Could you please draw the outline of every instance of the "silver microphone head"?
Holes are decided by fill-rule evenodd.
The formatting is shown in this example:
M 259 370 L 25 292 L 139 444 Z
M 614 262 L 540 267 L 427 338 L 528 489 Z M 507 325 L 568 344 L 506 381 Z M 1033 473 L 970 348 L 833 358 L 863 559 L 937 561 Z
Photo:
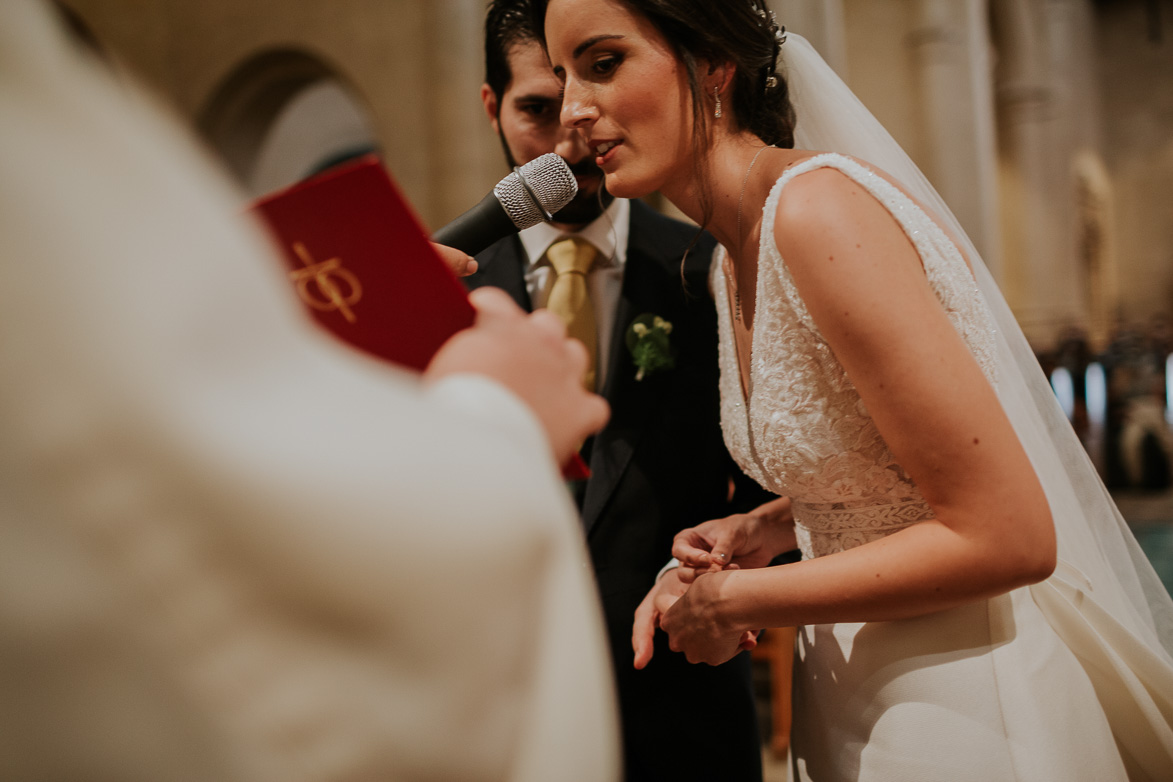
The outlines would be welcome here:
M 549 218 L 568 204 L 577 194 L 577 182 L 566 161 L 555 153 L 547 153 L 525 164 L 503 179 L 494 188 L 494 194 L 518 229 L 522 230 Z

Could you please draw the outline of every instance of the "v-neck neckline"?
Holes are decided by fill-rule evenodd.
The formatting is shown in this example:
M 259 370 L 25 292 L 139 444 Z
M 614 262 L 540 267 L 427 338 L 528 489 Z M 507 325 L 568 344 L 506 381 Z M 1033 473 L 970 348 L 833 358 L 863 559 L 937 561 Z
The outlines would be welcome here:
M 737 282 L 730 273 L 733 269 L 732 259 L 725 245 L 720 245 L 722 282 L 725 290 L 726 308 L 730 325 L 730 331 L 742 400 L 748 412 L 748 404 L 753 392 L 753 359 L 756 354 L 756 330 L 760 317 L 763 246 L 767 232 L 765 214 L 781 184 L 791 173 L 810 161 L 832 153 L 819 153 L 787 163 L 771 185 L 761 209 L 757 247 L 757 264 L 753 281 L 754 303 L 753 324 L 744 329 L 748 337 L 748 355 L 746 359 L 746 370 L 742 371 L 740 344 L 737 337 L 738 320 L 735 316 L 733 297 Z
M 732 276 L 733 266 L 732 259 L 726 248 L 722 244 L 720 261 L 726 312 L 728 319 L 738 382 L 743 402 L 747 407 L 753 390 L 753 358 L 756 353 L 756 328 L 759 318 L 761 266 L 761 237 L 759 234 L 758 251 L 758 262 L 754 277 L 754 313 L 753 322 L 747 327 L 742 328 L 747 337 L 748 354 L 745 358 L 744 371 L 742 367 L 742 353 L 741 344 L 738 338 L 739 320 L 735 315 L 734 300 L 737 280 Z

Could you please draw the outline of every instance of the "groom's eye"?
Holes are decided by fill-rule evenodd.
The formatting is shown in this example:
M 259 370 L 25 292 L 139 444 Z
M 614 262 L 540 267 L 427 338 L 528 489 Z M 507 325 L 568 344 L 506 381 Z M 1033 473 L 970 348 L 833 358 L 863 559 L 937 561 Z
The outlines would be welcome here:
M 519 105 L 517 109 L 530 118 L 538 119 L 546 117 L 553 113 L 554 106 L 552 102 L 541 102 L 536 101 L 532 102 L 527 102 Z

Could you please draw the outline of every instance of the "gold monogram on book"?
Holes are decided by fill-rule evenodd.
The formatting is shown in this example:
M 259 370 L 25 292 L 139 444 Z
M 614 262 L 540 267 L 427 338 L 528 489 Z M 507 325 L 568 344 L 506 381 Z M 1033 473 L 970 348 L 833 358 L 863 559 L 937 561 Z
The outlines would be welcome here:
M 337 257 L 321 262 L 315 262 L 303 244 L 296 241 L 293 245 L 294 251 L 307 268 L 289 272 L 290 279 L 295 282 L 299 297 L 310 307 L 319 311 L 340 311 L 349 323 L 356 323 L 356 317 L 351 308 L 362 299 L 362 286 L 357 277 L 347 269 L 343 268 L 341 259 Z M 311 283 L 316 290 L 316 295 L 310 289 Z M 342 288 L 348 289 L 344 296 Z M 344 284 L 341 288 L 336 280 Z

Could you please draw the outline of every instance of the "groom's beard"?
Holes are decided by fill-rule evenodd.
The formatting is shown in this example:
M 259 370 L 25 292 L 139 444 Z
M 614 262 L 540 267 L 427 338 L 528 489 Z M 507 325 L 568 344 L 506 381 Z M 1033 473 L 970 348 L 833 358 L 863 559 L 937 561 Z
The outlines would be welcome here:
M 569 204 L 554 215 L 554 222 L 571 225 L 585 226 L 599 217 L 613 201 L 614 197 L 606 189 L 604 172 L 595 164 L 594 157 L 588 157 L 569 167 L 581 184 L 579 192 Z
M 567 225 L 584 226 L 598 218 L 614 200 L 614 196 L 607 191 L 605 185 L 605 175 L 599 166 L 595 164 L 594 157 L 588 156 L 574 164 L 568 163 L 571 172 L 580 182 L 579 191 L 569 204 L 554 215 L 553 222 Z M 508 165 L 512 168 L 517 168 L 518 164 L 512 154 L 503 134 L 499 128 L 498 132 Z

